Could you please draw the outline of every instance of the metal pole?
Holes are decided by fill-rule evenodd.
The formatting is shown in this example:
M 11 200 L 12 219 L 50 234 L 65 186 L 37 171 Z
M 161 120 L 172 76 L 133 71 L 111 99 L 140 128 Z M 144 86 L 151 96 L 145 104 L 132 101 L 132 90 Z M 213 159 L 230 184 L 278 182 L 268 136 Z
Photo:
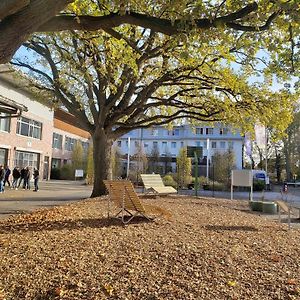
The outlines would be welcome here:
M 267 148 L 268 144 L 268 136 L 267 127 L 265 127 L 265 169 L 266 175 L 267 177 L 268 168 L 268 164 L 267 160 L 268 150 Z
M 209 181 L 209 161 L 210 153 L 209 149 L 210 151 L 209 142 L 209 138 L 207 138 L 207 159 L 206 172 L 207 184 Z
M 215 189 L 214 184 L 215 183 L 214 176 L 214 163 L 212 160 L 212 175 L 213 179 L 212 177 L 213 183 L 213 197 L 215 197 L 215 194 L 214 187 Z
M 127 169 L 126 176 L 128 180 L 129 177 L 129 172 L 130 158 L 130 137 L 128 137 L 128 147 L 127 162 Z
M 194 152 L 195 168 L 195 196 L 199 195 L 198 194 L 198 159 L 197 154 L 198 153 Z

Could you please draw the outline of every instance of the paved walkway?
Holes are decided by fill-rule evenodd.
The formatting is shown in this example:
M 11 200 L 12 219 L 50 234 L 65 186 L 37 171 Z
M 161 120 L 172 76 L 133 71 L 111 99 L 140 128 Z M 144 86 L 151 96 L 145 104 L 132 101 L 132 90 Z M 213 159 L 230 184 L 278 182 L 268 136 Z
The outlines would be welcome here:
M 25 190 L 21 189 L 17 190 L 11 190 L 8 186 L 3 194 L 0 194 L 0 219 L 15 214 L 32 211 L 41 208 L 50 207 L 72 202 L 87 198 L 90 196 L 92 187 L 90 186 L 83 185 L 83 182 L 65 181 L 47 181 L 43 182 L 40 182 L 40 189 L 37 193 L 32 190 Z

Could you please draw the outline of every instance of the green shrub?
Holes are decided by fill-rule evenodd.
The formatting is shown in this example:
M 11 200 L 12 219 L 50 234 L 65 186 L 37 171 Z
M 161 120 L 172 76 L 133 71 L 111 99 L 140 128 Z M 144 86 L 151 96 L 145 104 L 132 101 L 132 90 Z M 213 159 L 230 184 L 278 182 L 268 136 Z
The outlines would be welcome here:
M 223 183 L 215 181 L 214 183 L 211 181 L 210 180 L 207 184 L 206 182 L 202 185 L 204 190 L 211 190 L 218 191 L 222 191 L 226 190 L 226 185 Z
M 166 186 L 171 186 L 175 188 L 176 190 L 177 188 L 177 184 L 173 177 L 171 176 L 173 175 L 166 175 L 163 177 L 163 181 Z
M 253 190 L 256 191 L 261 191 L 265 189 L 265 182 L 261 180 L 254 180 L 253 183 Z
M 61 179 L 68 180 L 74 180 L 74 170 L 71 164 L 65 164 L 65 166 L 64 164 L 60 170 L 61 178 Z
M 52 168 L 51 171 L 50 175 L 50 179 L 60 179 L 61 177 L 61 173 L 59 168 Z
M 199 177 L 198 178 L 198 184 L 201 186 L 207 183 L 207 178 L 205 176 L 201 176 Z M 194 184 L 195 182 L 195 177 L 192 177 L 192 182 L 190 182 Z

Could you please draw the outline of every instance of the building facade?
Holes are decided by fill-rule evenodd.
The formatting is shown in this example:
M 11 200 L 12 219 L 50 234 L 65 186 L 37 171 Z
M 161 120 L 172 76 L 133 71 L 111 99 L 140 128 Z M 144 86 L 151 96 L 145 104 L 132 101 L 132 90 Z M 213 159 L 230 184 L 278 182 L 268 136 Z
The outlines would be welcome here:
M 77 141 L 81 143 L 85 154 L 87 154 L 88 149 L 90 142 L 90 134 L 86 131 L 80 128 L 77 122 L 75 117 L 70 114 L 66 112 L 61 110 L 54 111 L 53 127 L 52 150 L 52 159 L 51 168 L 59 168 L 65 164 L 71 163 L 73 149 Z
M 7 165 L 12 169 L 14 166 L 23 167 L 29 166 L 31 168 L 35 167 L 39 169 L 41 174 L 41 178 L 48 179 L 50 171 L 50 163 L 52 155 L 52 144 L 53 112 L 47 107 L 38 102 L 33 100 L 33 97 L 26 89 L 16 85 L 13 77 L 5 75 L 0 77 L 0 97 L 3 99 L 10 99 L 17 103 L 25 105 L 28 109 L 28 112 L 23 112 L 21 117 L 17 118 L 0 118 L 0 164 Z
M 28 111 L 23 111 L 21 116 L 12 118 L 7 118 L 8 115 L 0 111 L 0 164 L 9 166 L 11 169 L 16 166 L 21 168 L 27 166 L 31 169 L 36 168 L 40 169 L 40 178 L 46 180 L 50 178 L 51 167 L 60 167 L 64 164 L 70 163 L 74 146 L 77 141 L 80 141 L 86 152 L 89 144 L 89 133 L 83 130 L 78 126 L 75 118 L 71 115 L 61 110 L 55 112 L 45 105 L 36 100 L 36 96 L 30 90 L 24 82 L 16 80 L 12 71 L 6 68 L 5 70 L 0 69 L 0 99 L 4 102 L 9 101 L 26 107 Z
M 244 138 L 236 131 L 234 131 L 227 127 L 221 125 L 209 126 L 197 126 L 193 128 L 188 125 L 183 125 L 179 126 L 175 126 L 172 130 L 168 130 L 166 127 L 160 126 L 147 129 L 136 129 L 125 135 L 114 143 L 122 155 L 127 155 L 129 149 L 130 153 L 130 156 L 134 156 L 137 152 L 142 150 L 149 157 L 154 148 L 157 148 L 160 158 L 168 157 L 172 158 L 172 170 L 174 173 L 176 166 L 175 159 L 178 155 L 181 148 L 188 146 L 195 146 L 203 148 L 203 155 L 201 163 L 205 165 L 207 157 L 210 163 L 211 162 L 216 152 L 223 153 L 229 150 L 229 149 L 233 151 L 235 159 L 235 165 L 237 169 L 242 169 L 243 165 L 243 144 Z

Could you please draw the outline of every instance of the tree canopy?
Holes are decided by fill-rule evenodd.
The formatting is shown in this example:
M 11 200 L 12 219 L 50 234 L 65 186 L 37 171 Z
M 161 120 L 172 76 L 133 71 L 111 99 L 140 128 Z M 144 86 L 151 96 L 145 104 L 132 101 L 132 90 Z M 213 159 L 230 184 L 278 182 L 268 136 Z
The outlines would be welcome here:
M 280 42 L 285 40 L 289 42 L 290 53 L 287 55 L 294 69 L 299 46 L 299 14 L 300 8 L 297 0 L 284 1 L 278 0 L 262 0 L 254 2 L 246 1 L 208 1 L 199 0 L 192 2 L 184 0 L 167 1 L 163 0 L 156 1 L 137 1 L 127 0 L 121 1 L 77 0 L 2 0 L 0 4 L 0 63 L 8 62 L 11 57 L 24 41 L 34 32 L 49 32 L 67 30 L 85 30 L 112 29 L 124 24 L 129 24 L 151 29 L 156 32 L 171 35 L 195 30 L 222 29 L 226 28 L 240 33 L 269 31 L 271 26 L 277 34 L 271 34 L 267 40 L 274 47 L 278 47 L 283 57 L 286 52 Z

